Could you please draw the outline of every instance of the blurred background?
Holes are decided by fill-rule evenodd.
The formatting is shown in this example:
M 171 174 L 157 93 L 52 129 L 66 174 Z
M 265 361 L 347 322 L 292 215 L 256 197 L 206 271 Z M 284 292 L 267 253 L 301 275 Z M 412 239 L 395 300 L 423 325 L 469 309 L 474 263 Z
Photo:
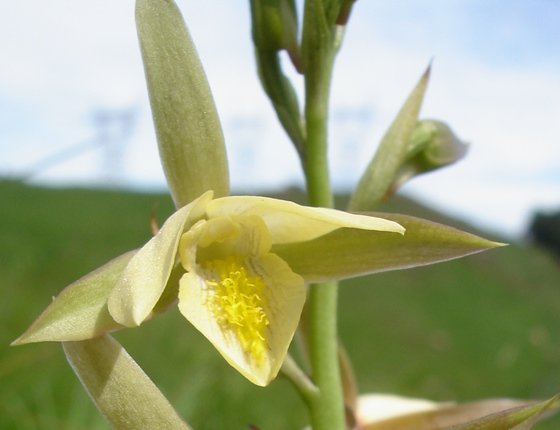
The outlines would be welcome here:
M 508 235 L 522 235 L 532 211 L 554 209 L 560 205 L 560 147 L 556 124 L 560 115 L 560 2 L 549 0 L 511 0 L 506 6 L 498 0 L 389 2 L 357 1 L 335 71 L 332 100 L 332 179 L 339 190 L 350 189 L 373 154 L 376 144 L 428 63 L 433 60 L 433 72 L 421 117 L 444 119 L 470 147 L 469 156 L 454 168 L 413 181 L 404 191 L 446 211 Z M 0 177 L 28 178 L 35 184 L 116 186 L 139 189 L 166 189 L 158 159 L 134 24 L 134 2 L 52 0 L 47 3 L 25 0 L 18 2 L 4 2 L 0 7 L 0 47 L 3 65 L 0 71 Z M 275 189 L 303 183 L 295 153 L 282 132 L 256 78 L 250 36 L 248 4 L 221 0 L 179 2 L 206 70 L 222 121 L 230 158 L 232 183 L 237 190 Z
M 354 359 L 363 391 L 389 391 L 405 395 L 466 401 L 481 397 L 547 397 L 559 391 L 560 367 L 559 269 L 556 242 L 550 240 L 560 229 L 560 144 L 557 125 L 560 112 L 560 2 L 552 0 L 455 0 L 395 1 L 363 0 L 356 3 L 335 69 L 331 108 L 331 174 L 341 199 L 355 185 L 385 130 L 422 72 L 432 61 L 432 75 L 420 118 L 443 119 L 470 147 L 467 157 L 452 167 L 417 178 L 386 209 L 428 217 L 513 243 L 511 247 L 447 264 L 350 281 L 341 294 L 341 332 Z M 149 218 L 153 212 L 161 222 L 172 210 L 157 152 L 134 23 L 134 2 L 52 0 L 48 2 L 0 2 L 0 234 L 0 287 L 6 299 L 0 304 L 0 428 L 43 429 L 105 428 L 67 366 L 58 345 L 36 345 L 6 348 L 63 287 L 123 251 L 141 245 L 149 236 Z M 302 198 L 294 190 L 304 184 L 295 152 L 280 127 L 257 79 L 252 53 L 248 4 L 223 0 L 189 1 L 178 1 L 207 73 L 223 125 L 234 192 L 282 193 L 288 198 Z M 302 406 L 284 381 L 275 382 L 269 391 L 257 389 L 234 374 L 197 333 L 173 312 L 139 330 L 118 334 L 120 339 L 196 428 L 246 428 L 250 422 L 266 428 L 300 428 L 307 422 Z M 527 240 L 531 237 L 542 237 L 548 248 L 540 249 Z M 557 428 L 560 421 L 551 421 L 546 428 Z M 300 92 L 300 77 L 291 74 Z

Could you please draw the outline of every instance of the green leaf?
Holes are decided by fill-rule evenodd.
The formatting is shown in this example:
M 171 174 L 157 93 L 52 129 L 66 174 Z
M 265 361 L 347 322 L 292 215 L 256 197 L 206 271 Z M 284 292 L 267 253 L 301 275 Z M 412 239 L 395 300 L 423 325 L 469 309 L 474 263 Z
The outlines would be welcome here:
M 114 428 L 121 430 L 186 429 L 190 428 L 179 416 L 156 386 L 120 344 L 109 336 L 105 335 L 94 339 L 78 342 L 67 342 L 62 344 L 69 363 L 96 406 L 103 414 Z
M 115 329 L 123 328 L 110 315 L 107 308 L 107 299 L 123 270 L 136 251 L 131 251 L 114 259 L 65 288 L 22 335 L 11 344 L 14 345 L 46 341 L 71 341 L 88 339 Z
M 428 67 L 402 107 L 395 119 L 383 137 L 373 158 L 367 167 L 358 184 L 351 198 L 349 209 L 355 211 L 372 210 L 383 200 L 390 189 L 400 168 L 406 160 L 413 131 L 416 125 L 420 109 L 429 78 L 430 67 Z
M 523 430 L 531 428 L 535 421 L 542 417 L 542 413 L 551 408 L 558 397 L 543 402 L 529 402 L 524 400 L 510 399 L 494 399 L 484 400 L 457 405 L 444 403 L 438 406 L 421 411 L 407 413 L 383 419 L 367 419 L 362 415 L 361 423 L 363 430 L 382 430 L 386 429 L 397 430 Z M 377 411 L 367 411 L 371 415 L 375 416 Z
M 348 228 L 341 228 L 311 241 L 291 244 L 276 245 L 271 249 L 287 262 L 293 271 L 304 277 L 307 282 L 320 282 L 336 279 L 342 279 L 384 271 L 416 267 L 449 260 L 476 253 L 503 245 L 451 227 L 418 218 L 398 214 L 372 213 L 372 215 L 394 221 L 406 228 L 404 235 L 389 232 L 361 230 Z
M 136 21 L 158 142 L 161 160 L 172 195 L 177 207 L 182 207 L 206 191 L 213 190 L 216 196 L 223 196 L 229 193 L 228 167 L 223 135 L 211 92 L 194 46 L 177 6 L 170 0 L 138 0 L 136 6 Z

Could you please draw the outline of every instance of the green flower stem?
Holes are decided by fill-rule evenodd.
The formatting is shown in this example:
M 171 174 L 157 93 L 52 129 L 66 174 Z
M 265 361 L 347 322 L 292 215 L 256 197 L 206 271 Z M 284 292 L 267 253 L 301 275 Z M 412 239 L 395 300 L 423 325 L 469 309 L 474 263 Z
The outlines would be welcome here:
M 313 430 L 332 430 L 345 428 L 344 404 L 337 350 L 337 304 L 338 286 L 336 282 L 311 285 L 308 300 L 307 335 L 313 382 L 319 389 L 308 401 L 310 411 Z M 327 153 L 328 106 L 331 76 L 335 53 L 331 50 L 322 63 L 322 67 L 314 69 L 311 76 L 306 75 L 306 101 L 305 112 L 307 137 L 303 162 L 309 200 L 312 206 L 333 207 L 333 197 L 330 184 Z
M 320 94 L 319 89 L 312 87 L 308 84 L 305 117 L 306 115 L 307 137 L 303 161 L 309 201 L 311 205 L 323 207 L 333 207 L 333 198 L 330 183 L 328 164 L 327 130 L 328 112 L 328 94 Z M 328 83 L 320 87 L 326 87 L 325 92 L 329 92 Z M 310 89 L 313 93 L 309 93 Z
M 319 390 L 309 401 L 312 426 L 314 430 L 345 429 L 344 403 L 337 349 L 337 300 L 338 286 L 336 282 L 311 285 L 309 295 L 309 340 L 310 360 L 312 367 L 312 378 Z
M 321 67 L 315 64 L 313 69 L 305 73 L 305 90 L 306 94 L 305 107 L 306 140 L 303 158 L 303 168 L 306 180 L 308 196 L 311 206 L 332 207 L 334 203 L 330 184 L 328 160 L 328 110 L 331 78 L 335 52 L 333 51 L 319 62 Z

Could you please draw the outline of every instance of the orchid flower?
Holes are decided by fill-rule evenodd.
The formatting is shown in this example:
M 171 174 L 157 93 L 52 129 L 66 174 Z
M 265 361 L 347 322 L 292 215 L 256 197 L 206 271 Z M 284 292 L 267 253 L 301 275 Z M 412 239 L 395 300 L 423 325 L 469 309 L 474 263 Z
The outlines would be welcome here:
M 138 326 L 178 301 L 179 310 L 217 349 L 233 367 L 255 384 L 266 385 L 277 375 L 297 326 L 306 297 L 306 284 L 347 278 L 385 271 L 425 265 L 460 257 L 501 245 L 443 225 L 404 215 L 384 214 L 380 217 L 298 205 L 292 202 L 257 196 L 232 196 L 215 198 L 210 190 L 178 210 L 168 218 L 156 235 L 140 249 L 123 254 L 70 285 L 60 293 L 28 329 L 13 344 L 48 341 L 73 341 L 89 339 L 114 330 Z
M 288 263 L 271 250 L 274 245 L 307 242 L 341 228 L 404 233 L 404 228 L 395 222 L 376 217 L 352 214 L 331 209 L 304 207 L 291 202 L 270 198 L 247 196 L 235 196 L 212 199 L 212 192 L 207 192 L 171 216 L 158 233 L 132 257 L 109 296 L 108 309 L 114 320 L 125 326 L 137 326 L 148 318 L 162 295 L 174 265 L 180 264 L 185 273 L 181 277 L 178 299 L 180 312 L 207 338 L 233 367 L 255 384 L 265 386 L 277 375 L 299 322 L 306 295 L 305 279 L 291 269 Z

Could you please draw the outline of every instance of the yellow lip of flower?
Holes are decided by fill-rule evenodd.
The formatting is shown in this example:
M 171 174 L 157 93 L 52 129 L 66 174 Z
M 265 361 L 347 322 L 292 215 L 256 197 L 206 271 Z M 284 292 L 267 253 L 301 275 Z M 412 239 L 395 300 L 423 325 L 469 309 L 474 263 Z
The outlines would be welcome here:
M 202 267 L 206 274 L 207 296 L 205 304 L 213 315 L 222 329 L 232 331 L 247 355 L 259 366 L 263 364 L 267 346 L 269 319 L 268 301 L 264 291 L 265 287 L 263 279 L 259 276 L 250 273 L 242 258 L 230 256 L 225 259 L 205 262 Z
M 304 280 L 295 274 L 283 260 L 269 252 L 271 244 L 266 226 L 260 218 L 255 216 L 223 217 L 200 223 L 182 236 L 179 250 L 182 263 L 188 272 L 180 279 L 179 308 L 182 314 L 200 331 L 204 334 L 230 364 L 256 385 L 265 386 L 277 375 L 297 326 L 305 298 Z

